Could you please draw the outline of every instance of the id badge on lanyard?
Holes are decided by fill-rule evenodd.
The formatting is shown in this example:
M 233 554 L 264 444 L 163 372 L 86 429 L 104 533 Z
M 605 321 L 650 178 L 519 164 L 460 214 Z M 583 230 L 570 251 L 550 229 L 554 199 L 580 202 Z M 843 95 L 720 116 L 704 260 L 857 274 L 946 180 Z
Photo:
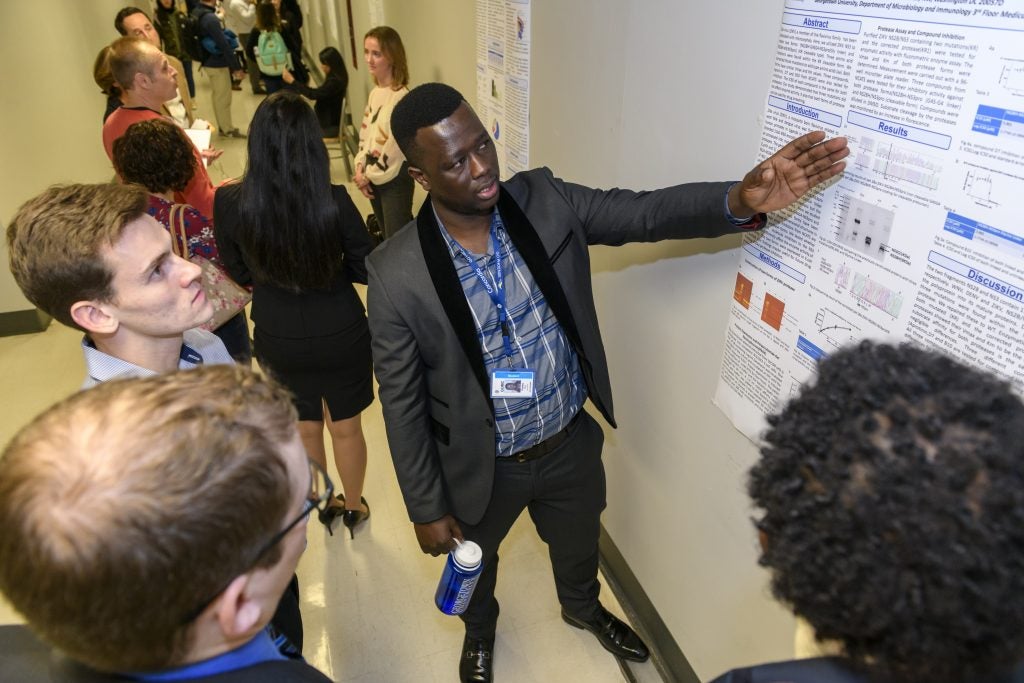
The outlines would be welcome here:
M 504 278 L 500 248 L 495 228 L 491 226 L 491 237 L 494 249 L 496 268 L 495 286 L 491 285 L 481 267 L 463 247 L 456 242 L 462 254 L 474 271 L 498 311 L 498 318 L 502 333 L 503 344 L 508 370 L 494 369 L 491 373 L 491 398 L 530 398 L 534 396 L 535 371 L 527 368 L 514 368 L 515 355 L 511 343 L 511 336 L 505 299 Z
M 526 369 L 508 370 L 502 370 L 494 369 L 491 374 L 491 398 L 531 398 L 534 394 L 534 371 Z

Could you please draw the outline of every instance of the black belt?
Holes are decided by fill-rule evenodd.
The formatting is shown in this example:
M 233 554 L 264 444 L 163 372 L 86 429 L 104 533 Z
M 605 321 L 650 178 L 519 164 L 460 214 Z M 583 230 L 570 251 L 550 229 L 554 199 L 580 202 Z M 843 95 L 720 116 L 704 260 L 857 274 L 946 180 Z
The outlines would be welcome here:
M 563 444 L 569 437 L 572 429 L 584 411 L 580 409 L 563 429 L 539 443 L 524 450 L 512 454 L 509 459 L 519 463 L 522 463 L 538 459 L 554 450 Z

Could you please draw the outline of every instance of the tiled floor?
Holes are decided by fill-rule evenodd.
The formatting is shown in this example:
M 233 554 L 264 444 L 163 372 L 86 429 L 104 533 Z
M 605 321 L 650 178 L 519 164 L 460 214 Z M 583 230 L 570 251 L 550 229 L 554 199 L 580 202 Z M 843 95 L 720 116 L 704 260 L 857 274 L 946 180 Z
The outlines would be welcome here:
M 341 526 L 332 538 L 313 520 L 309 526 L 309 546 L 299 565 L 305 632 L 305 653 L 309 661 L 337 681 L 388 682 L 455 681 L 463 633 L 460 620 L 442 615 L 433 605 L 433 593 L 445 560 L 421 554 L 407 516 L 388 453 L 379 403 L 374 403 L 363 416 L 370 457 L 365 494 L 372 508 L 372 516 L 351 541 Z M 546 550 L 524 514 L 502 546 L 502 566 L 497 593 L 502 606 L 495 653 L 496 680 L 519 683 L 565 681 L 595 683 L 625 680 L 616 662 L 590 635 L 561 622 Z M 52 402 L 76 390 L 84 375 L 78 333 L 53 322 L 47 332 L 0 339 L 0 393 L 4 398 L 0 418 L 0 441 L 6 443 L 17 429 Z M 245 140 L 219 139 L 215 144 L 225 149 L 225 154 L 209 171 L 215 182 L 244 172 Z M 259 100 L 247 92 L 234 93 L 235 124 L 243 128 Z M 636 681 L 660 681 L 653 664 L 629 665 Z M 208 84 L 200 77 L 198 99 L 201 115 L 212 120 Z M 15 623 L 21 619 L 4 604 L 0 604 L 0 623 Z M 621 616 L 623 612 L 609 591 L 603 591 L 603 604 Z M 333 160 L 335 180 L 345 180 L 341 160 Z M 350 186 L 364 215 L 369 204 Z

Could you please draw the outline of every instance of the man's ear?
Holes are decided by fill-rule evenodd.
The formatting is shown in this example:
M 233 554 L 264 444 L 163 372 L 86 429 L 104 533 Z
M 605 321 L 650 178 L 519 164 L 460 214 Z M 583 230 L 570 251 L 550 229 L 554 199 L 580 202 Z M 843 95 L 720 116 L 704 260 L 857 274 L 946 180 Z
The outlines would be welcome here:
M 421 169 L 410 165 L 408 168 L 408 173 L 425 191 L 430 192 L 429 180 L 428 179 Z
M 152 82 L 152 79 L 149 74 L 139 71 L 134 76 L 132 80 L 132 84 L 136 92 L 147 89 Z
M 108 335 L 116 332 L 119 326 L 119 321 L 115 314 L 107 305 L 94 301 L 79 301 L 72 304 L 70 311 L 71 318 L 82 328 L 88 332 L 98 334 Z
M 249 597 L 248 592 L 249 582 L 252 577 L 250 573 L 246 573 L 235 578 L 222 593 L 215 603 L 216 617 L 225 638 L 230 641 L 258 632 L 261 627 L 263 609 L 259 602 Z

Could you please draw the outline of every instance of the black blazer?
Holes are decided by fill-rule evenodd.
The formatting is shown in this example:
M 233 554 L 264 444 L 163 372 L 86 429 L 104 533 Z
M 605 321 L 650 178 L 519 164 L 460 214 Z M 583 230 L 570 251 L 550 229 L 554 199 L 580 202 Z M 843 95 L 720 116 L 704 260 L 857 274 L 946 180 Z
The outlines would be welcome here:
M 332 335 L 345 330 L 365 316 L 365 309 L 352 283 L 367 283 L 367 273 L 364 260 L 373 247 L 363 219 L 343 186 L 333 186 L 332 190 L 340 211 L 338 230 L 341 231 L 344 251 L 344 265 L 330 289 L 295 293 L 271 285 L 254 282 L 238 238 L 244 229 L 239 216 L 241 185 L 223 186 L 217 190 L 214 203 L 214 230 L 220 258 L 230 276 L 241 285 L 253 285 L 252 320 L 262 331 L 274 336 L 293 339 Z
M 332 71 L 326 78 L 320 87 L 312 87 L 297 81 L 289 86 L 304 96 L 315 101 L 314 109 L 321 127 L 324 137 L 338 137 L 340 133 L 341 118 L 344 99 L 347 91 L 348 77 L 346 73 L 336 74 Z

